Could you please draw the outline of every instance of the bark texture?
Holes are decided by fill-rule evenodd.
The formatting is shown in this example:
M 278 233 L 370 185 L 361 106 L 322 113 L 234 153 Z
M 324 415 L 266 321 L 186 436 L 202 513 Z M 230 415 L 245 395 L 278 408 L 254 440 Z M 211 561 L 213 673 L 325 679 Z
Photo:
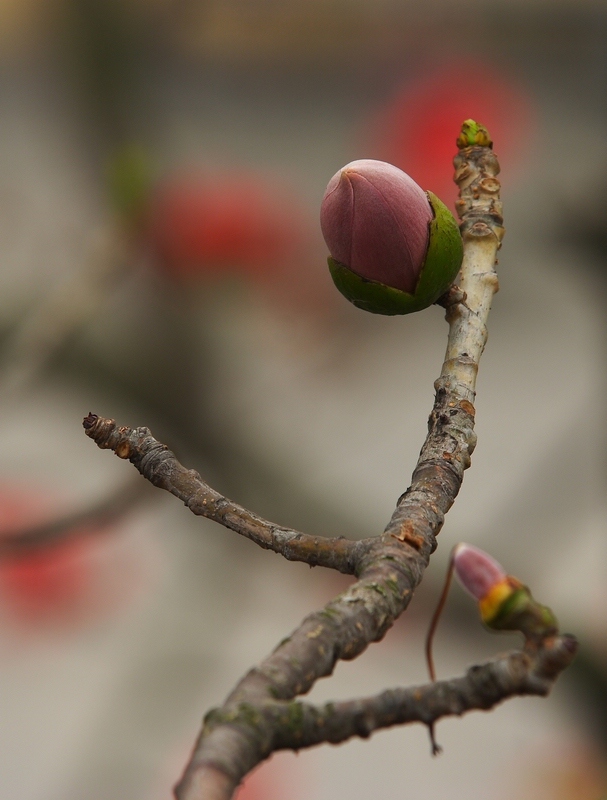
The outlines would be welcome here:
M 315 706 L 297 701 L 318 679 L 331 674 L 338 660 L 358 657 L 371 642 L 380 640 L 407 606 L 426 569 L 446 514 L 458 493 L 476 443 L 474 430 L 476 374 L 487 336 L 486 321 L 498 283 L 494 267 L 504 231 L 497 175 L 500 168 L 488 138 L 469 147 L 464 137 L 455 163 L 465 256 L 457 285 L 441 299 L 449 326 L 447 349 L 423 446 L 408 489 L 403 493 L 383 534 L 358 541 L 314 537 L 278 526 L 231 502 L 206 484 L 197 473 L 182 466 L 168 448 L 155 440 L 147 428 L 118 427 L 114 421 L 91 414 L 83 421 L 86 432 L 98 445 L 130 460 L 147 480 L 179 497 L 195 514 L 208 517 L 289 559 L 332 568 L 358 578 L 348 589 L 311 615 L 263 661 L 242 678 L 221 707 L 209 713 L 184 775 L 174 791 L 178 800 L 229 800 L 243 777 L 276 749 L 308 747 L 323 742 L 339 742 L 354 736 L 366 737 L 379 728 L 416 721 L 430 726 L 443 716 L 490 708 L 512 695 L 547 694 L 558 673 L 570 663 L 577 645 L 573 636 L 556 636 L 540 642 L 527 642 L 523 649 L 471 670 L 464 677 L 413 688 L 388 690 L 375 697 Z

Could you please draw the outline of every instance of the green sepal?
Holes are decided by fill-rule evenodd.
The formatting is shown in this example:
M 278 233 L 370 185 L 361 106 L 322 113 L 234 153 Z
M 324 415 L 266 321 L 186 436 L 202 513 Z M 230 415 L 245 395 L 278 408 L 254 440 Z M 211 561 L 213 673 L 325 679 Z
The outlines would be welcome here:
M 558 628 L 557 620 L 551 610 L 535 601 L 527 587 L 523 586 L 505 599 L 492 619 L 484 621 L 488 628 L 495 630 L 521 631 L 527 639 L 542 639 L 557 632 Z
M 435 217 L 430 222 L 429 242 L 425 262 L 413 294 L 359 276 L 343 264 L 330 257 L 328 259 L 329 268 L 334 282 L 339 291 L 357 307 L 370 312 L 387 315 L 401 315 L 421 310 L 433 304 L 452 284 L 460 268 L 463 256 L 463 244 L 460 232 L 454 217 L 442 201 L 431 192 L 426 192 Z

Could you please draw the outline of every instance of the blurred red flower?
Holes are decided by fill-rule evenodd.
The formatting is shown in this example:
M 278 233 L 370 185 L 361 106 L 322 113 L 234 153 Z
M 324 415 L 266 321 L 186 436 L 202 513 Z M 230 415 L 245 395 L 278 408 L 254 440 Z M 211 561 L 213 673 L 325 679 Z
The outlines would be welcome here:
M 66 509 L 35 487 L 1 485 L 0 490 L 0 609 L 4 617 L 27 627 L 70 627 L 86 623 L 120 607 L 148 584 L 142 567 L 142 554 L 138 548 L 121 546 L 125 538 L 104 535 L 119 529 L 116 522 L 90 522 L 67 530 L 55 538 L 29 545 L 1 547 L 3 537 L 26 536 L 28 529 L 56 520 L 66 513 Z
M 264 176 L 252 173 L 233 173 L 214 176 L 180 174 L 170 177 L 157 186 L 151 205 L 149 236 L 153 251 L 164 270 L 172 277 L 179 279 L 214 277 L 228 273 L 261 277 L 286 267 L 300 243 L 302 228 L 297 205 L 285 190 Z
M 66 610 L 76 600 L 86 586 L 89 566 L 86 560 L 87 542 L 80 538 L 66 540 L 32 550 L 18 555 L 7 557 L 0 563 L 0 585 L 2 593 L 13 611 L 20 615 L 31 619 L 57 615 L 58 610 Z
M 0 557 L 0 595 L 13 614 L 30 620 L 46 618 L 61 614 L 77 601 L 87 586 L 91 564 L 87 556 L 90 549 L 90 539 L 84 535 L 71 535 L 70 537 L 34 547 L 8 553 L 2 553 Z M 28 493 L 22 488 L 4 488 L 0 488 L 0 537 L 43 522 L 48 519 L 50 506 L 35 491 Z
M 457 151 L 455 142 L 463 120 L 472 118 L 486 126 L 492 137 L 506 176 L 510 176 L 533 137 L 534 122 L 533 103 L 527 92 L 512 79 L 481 63 L 464 59 L 447 63 L 406 84 L 372 121 L 372 153 L 406 171 L 425 190 L 432 190 L 453 210 L 457 192 L 452 180 L 452 160 Z
M 262 764 L 246 776 L 236 793 L 235 800 L 280 800 L 290 793 L 285 792 L 285 776 L 276 771 L 273 764 L 262 763 Z M 297 792 L 291 794 L 297 796 Z

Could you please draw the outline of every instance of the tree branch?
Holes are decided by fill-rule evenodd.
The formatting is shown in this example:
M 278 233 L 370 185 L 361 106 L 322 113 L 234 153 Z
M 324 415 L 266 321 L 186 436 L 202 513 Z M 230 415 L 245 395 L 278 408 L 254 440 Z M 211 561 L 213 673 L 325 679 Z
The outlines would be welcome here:
M 511 697 L 525 695 L 547 695 L 559 673 L 571 663 L 577 649 L 577 642 L 572 636 L 562 636 L 545 641 L 540 649 L 529 647 L 522 651 L 514 651 L 484 664 L 471 667 L 464 677 L 432 683 L 417 687 L 390 689 L 372 697 L 340 702 L 330 702 L 318 707 L 308 703 L 270 701 L 254 706 L 244 702 L 233 708 L 210 711 L 205 720 L 203 738 L 210 737 L 215 730 L 224 726 L 229 727 L 229 736 L 242 742 L 239 748 L 229 748 L 235 757 L 233 763 L 226 765 L 224 758 L 225 738 L 219 738 L 206 749 L 206 762 L 199 765 L 202 772 L 213 768 L 213 745 L 217 748 L 216 759 L 221 759 L 223 772 L 228 765 L 230 775 L 237 776 L 241 766 L 235 755 L 248 751 L 251 762 L 257 763 L 268 757 L 272 752 L 283 749 L 298 750 L 325 742 L 336 744 L 354 737 L 368 738 L 374 731 L 397 725 L 420 722 L 430 727 L 438 720 L 447 716 L 461 715 L 472 710 L 488 710 Z M 188 796 L 207 797 L 191 790 Z M 229 798 L 234 786 L 222 797 Z
M 115 421 L 89 414 L 83 422 L 86 434 L 95 441 L 100 448 L 113 450 L 119 457 L 130 460 L 143 476 L 156 486 L 170 492 L 180 499 L 196 515 L 207 517 L 244 536 L 264 548 L 279 553 L 289 560 L 306 562 L 312 566 L 321 565 L 335 569 L 346 574 L 354 574 L 357 543 L 342 538 L 328 539 L 312 536 L 279 526 L 232 502 L 208 485 L 197 472 L 185 468 L 168 448 L 153 437 L 148 428 L 117 427 Z
M 489 710 L 510 697 L 525 695 L 547 696 L 555 679 L 572 661 L 577 649 L 577 642 L 572 636 L 562 636 L 545 643 L 543 648 L 534 653 L 527 651 L 515 651 L 484 664 L 471 667 L 464 677 L 430 683 L 419 687 L 399 688 L 387 690 L 374 697 L 325 704 L 319 708 L 308 704 L 296 704 L 301 706 L 301 724 L 275 725 L 275 737 L 279 744 L 275 749 L 295 749 L 320 743 L 325 741 L 336 744 L 355 736 L 365 738 L 375 731 L 396 725 L 417 722 L 430 726 L 443 717 L 460 715 L 473 710 Z
M 358 541 L 312 537 L 275 525 L 230 502 L 202 481 L 199 475 L 182 467 L 168 449 L 154 439 L 146 428 L 117 428 L 114 422 L 90 414 L 83 422 L 87 433 L 99 446 L 131 460 L 148 480 L 178 496 L 194 513 L 206 516 L 287 558 L 330 567 L 357 576 L 358 580 L 321 610 L 308 616 L 294 633 L 240 681 L 221 708 L 209 713 L 185 773 L 175 791 L 178 800 L 229 800 L 243 776 L 273 751 L 368 735 L 377 728 L 417 720 L 430 725 L 440 717 L 477 708 L 488 708 L 514 694 L 546 694 L 553 680 L 572 658 L 576 647 L 573 637 L 554 638 L 480 667 L 473 667 L 465 677 L 414 689 L 395 689 L 372 698 L 316 707 L 292 700 L 308 691 L 319 678 L 331 674 L 338 660 L 356 658 L 371 642 L 380 640 L 407 606 L 427 566 L 446 514 L 456 497 L 476 443 L 474 428 L 476 374 L 487 336 L 486 323 L 492 299 L 498 287 L 494 264 L 503 234 L 497 160 L 485 131 L 472 144 L 464 123 L 455 162 L 464 255 L 459 284 L 441 299 L 449 326 L 447 350 L 425 439 L 411 482 L 382 535 Z

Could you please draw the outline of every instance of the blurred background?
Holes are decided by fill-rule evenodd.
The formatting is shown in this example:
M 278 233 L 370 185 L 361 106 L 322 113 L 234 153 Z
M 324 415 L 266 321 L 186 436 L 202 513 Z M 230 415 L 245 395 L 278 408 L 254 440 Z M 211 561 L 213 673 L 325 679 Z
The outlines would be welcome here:
M 345 577 L 287 562 L 190 513 L 84 437 L 80 422 L 89 410 L 132 426 L 144 425 L 224 494 L 282 524 L 324 535 L 368 536 L 382 531 L 408 481 L 423 440 L 448 332 L 438 307 L 404 318 L 378 318 L 351 307 L 331 284 L 317 215 L 326 183 L 343 164 L 360 157 L 390 160 L 452 205 L 454 141 L 463 118 L 474 117 L 488 126 L 501 162 L 507 232 L 477 400 L 478 446 L 460 496 L 441 533 L 439 549 L 409 611 L 379 644 L 314 688 L 312 700 L 346 698 L 426 680 L 422 644 L 452 545 L 463 540 L 485 548 L 530 587 L 581 640 L 581 654 L 548 700 L 514 699 L 490 714 L 440 722 L 436 733 L 445 753 L 433 760 L 425 729 L 414 726 L 376 734 L 370 741 L 276 755 L 245 783 L 238 800 L 351 800 L 443 796 L 455 800 L 597 800 L 607 792 L 607 542 L 605 527 L 605 303 L 607 299 L 607 6 L 598 0 L 459 0 L 374 0 L 0 0 L 0 701 L 0 796 L 23 800 L 158 800 L 169 797 L 193 746 L 204 713 L 308 614 L 348 585 Z M 473 603 L 455 587 L 435 645 L 438 675 L 444 678 L 519 642 L 482 631 Z

